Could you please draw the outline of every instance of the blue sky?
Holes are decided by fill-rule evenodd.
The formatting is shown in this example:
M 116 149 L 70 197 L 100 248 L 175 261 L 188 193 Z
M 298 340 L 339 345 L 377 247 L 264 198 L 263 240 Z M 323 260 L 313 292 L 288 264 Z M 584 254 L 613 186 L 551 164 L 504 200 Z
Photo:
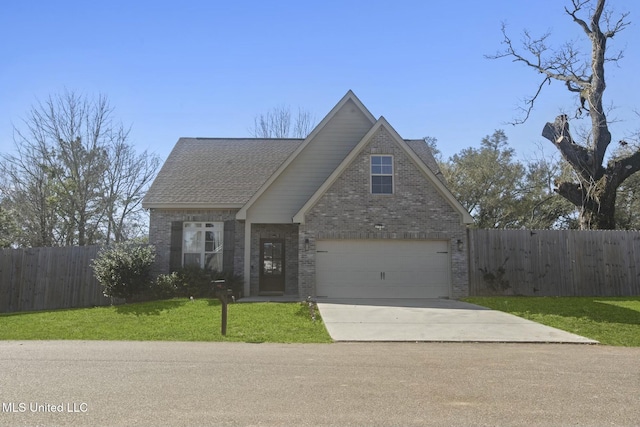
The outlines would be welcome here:
M 217 1 L 37 1 L 23 0 L 4 3 L 0 19 L 0 152 L 12 150 L 12 123 L 19 126 L 32 104 L 66 88 L 90 95 L 101 93 L 108 97 L 119 120 L 132 127 L 131 140 L 140 149 L 151 149 L 164 159 L 180 136 L 247 137 L 255 116 L 279 105 L 308 109 L 318 122 L 350 88 L 376 117 L 383 115 L 404 138 L 436 137 L 445 157 L 471 146 L 478 146 L 481 138 L 502 127 L 520 158 L 532 158 L 541 144 L 548 155 L 555 149 L 539 135 L 546 121 L 552 121 L 563 108 L 574 112 L 574 101 L 559 83 L 546 87 L 542 99 L 526 125 L 514 127 L 506 123 L 516 117 L 519 100 L 536 90 L 538 75 L 507 59 L 490 61 L 483 57 L 501 48 L 500 22 L 506 22 L 515 41 L 525 27 L 537 35 L 551 29 L 557 44 L 580 37 L 580 29 L 563 13 L 564 0 L 429 1 Z M 640 67 L 640 3 L 630 0 L 612 2 L 617 11 L 629 11 L 632 25 L 613 39 L 613 48 L 627 48 L 619 67 L 608 67 L 608 88 L 605 101 L 618 107 L 610 116 L 622 120 L 613 126 L 614 138 L 623 138 L 640 127 L 633 110 L 640 110 L 638 74 Z

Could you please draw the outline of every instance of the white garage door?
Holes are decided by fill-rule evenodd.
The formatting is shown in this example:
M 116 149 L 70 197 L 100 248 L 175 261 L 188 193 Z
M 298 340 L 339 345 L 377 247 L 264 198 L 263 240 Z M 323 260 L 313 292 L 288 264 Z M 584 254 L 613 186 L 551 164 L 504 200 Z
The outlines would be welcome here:
M 448 241 L 382 240 L 324 240 L 317 242 L 316 267 L 316 289 L 318 297 L 341 298 L 437 298 L 450 296 L 450 269 Z

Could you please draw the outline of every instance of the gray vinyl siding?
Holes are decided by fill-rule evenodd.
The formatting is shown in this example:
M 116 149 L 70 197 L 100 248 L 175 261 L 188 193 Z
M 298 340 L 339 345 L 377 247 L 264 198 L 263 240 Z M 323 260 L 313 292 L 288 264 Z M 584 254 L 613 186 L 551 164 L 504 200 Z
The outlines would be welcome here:
M 371 128 L 373 124 L 367 116 L 350 100 L 341 108 L 287 168 L 257 200 L 249 210 L 248 215 L 251 222 L 260 223 L 290 223 L 292 218 Z

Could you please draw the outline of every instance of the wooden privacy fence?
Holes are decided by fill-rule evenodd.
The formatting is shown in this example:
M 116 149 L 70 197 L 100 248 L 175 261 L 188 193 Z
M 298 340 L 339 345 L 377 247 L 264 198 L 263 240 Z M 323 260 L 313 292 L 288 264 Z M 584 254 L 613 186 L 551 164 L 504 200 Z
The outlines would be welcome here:
M 469 242 L 470 296 L 495 295 L 558 296 L 627 296 L 640 295 L 640 232 L 634 231 L 527 230 L 491 230 L 469 229 Z
M 102 295 L 102 287 L 95 278 L 90 263 L 97 256 L 100 246 L 83 246 L 81 247 L 55 247 L 0 250 L 0 312 L 12 312 L 109 305 L 110 299 Z
M 624 231 L 530 230 L 486 230 L 470 229 L 469 234 L 469 269 L 470 295 L 581 296 L 623 296 L 640 295 L 640 232 Z M 112 302 L 102 294 L 102 287 L 95 278 L 90 264 L 100 250 L 100 246 L 0 249 L 0 313 L 108 305 Z

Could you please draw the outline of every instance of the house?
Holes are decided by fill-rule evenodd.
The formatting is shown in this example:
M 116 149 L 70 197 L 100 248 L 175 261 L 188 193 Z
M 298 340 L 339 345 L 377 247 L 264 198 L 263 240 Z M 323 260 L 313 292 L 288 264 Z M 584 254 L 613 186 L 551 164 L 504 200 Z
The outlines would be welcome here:
M 150 242 L 157 247 L 157 271 L 165 273 L 190 264 L 236 273 L 244 277 L 244 295 L 281 295 L 341 298 L 459 298 L 468 295 L 467 226 L 473 219 L 446 187 L 430 150 L 423 140 L 404 140 L 382 116 L 377 120 L 350 90 L 305 139 L 250 139 L 180 138 L 145 197 L 142 205 L 150 211 Z

